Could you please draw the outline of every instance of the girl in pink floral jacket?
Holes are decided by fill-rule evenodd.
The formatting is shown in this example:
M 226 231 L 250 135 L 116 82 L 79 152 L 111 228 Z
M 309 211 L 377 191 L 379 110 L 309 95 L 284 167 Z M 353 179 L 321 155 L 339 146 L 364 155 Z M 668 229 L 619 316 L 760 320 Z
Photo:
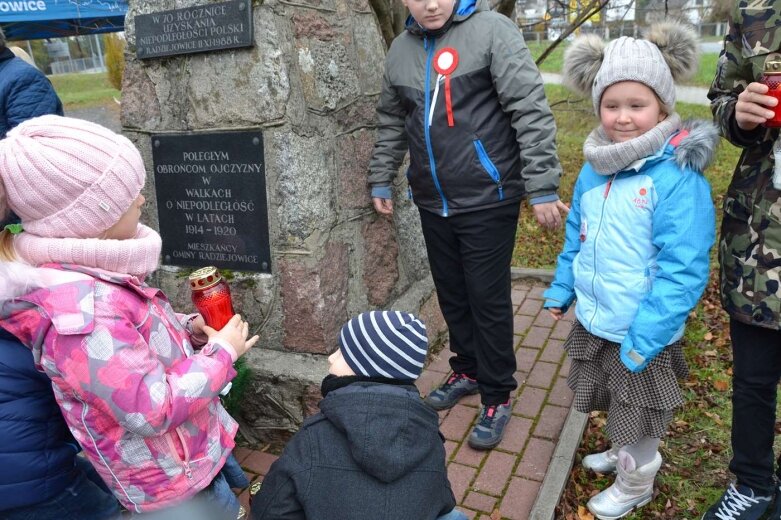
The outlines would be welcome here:
M 0 324 L 33 350 L 36 361 L 52 379 L 55 394 L 69 427 L 89 459 L 123 505 L 133 513 L 159 512 L 161 518 L 179 517 L 183 503 L 192 506 L 191 496 L 205 497 L 201 508 L 215 505 L 210 498 L 219 472 L 233 447 L 237 425 L 221 405 L 217 395 L 236 374 L 232 363 L 258 341 L 257 335 L 248 340 L 248 325 L 237 315 L 219 332 L 204 325 L 202 318 L 175 314 L 162 291 L 144 285 L 143 278 L 157 268 L 162 241 L 155 231 L 139 223 L 145 172 L 140 153 L 127 139 L 93 123 L 55 116 L 43 116 L 18 125 L 0 145 L 0 214 L 12 209 L 21 219 L 21 227 L 7 226 L 0 237 Z M 237 502 L 206 514 L 205 518 L 236 518 Z

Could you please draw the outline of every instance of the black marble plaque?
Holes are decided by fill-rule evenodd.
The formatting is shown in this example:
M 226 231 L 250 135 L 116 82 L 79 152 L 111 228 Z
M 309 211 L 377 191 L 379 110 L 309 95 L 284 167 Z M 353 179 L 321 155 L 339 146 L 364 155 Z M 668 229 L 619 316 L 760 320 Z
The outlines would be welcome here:
M 143 59 L 242 47 L 253 46 L 252 4 L 250 0 L 234 0 L 225 2 L 159 12 L 135 16 L 136 50 L 138 58 Z
M 261 131 L 239 132 L 200 134 L 168 134 L 152 136 L 153 161 L 160 230 L 163 241 L 163 260 L 165 264 L 199 267 L 213 265 L 220 268 L 271 273 L 263 143 Z

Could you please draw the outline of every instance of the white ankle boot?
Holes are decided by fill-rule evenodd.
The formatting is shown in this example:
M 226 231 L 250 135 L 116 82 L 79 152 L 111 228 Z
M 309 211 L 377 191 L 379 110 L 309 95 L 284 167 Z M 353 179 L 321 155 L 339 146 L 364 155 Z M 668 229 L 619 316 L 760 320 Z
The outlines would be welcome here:
M 623 449 L 618 452 L 617 471 L 617 476 L 613 485 L 590 499 L 586 506 L 599 520 L 616 520 L 625 516 L 635 509 L 647 504 L 652 499 L 654 479 L 662 463 L 661 456 L 657 451 L 652 461 L 640 467 L 636 467 L 635 459 Z
M 620 447 L 615 447 L 615 446 L 603 452 L 591 454 L 589 454 L 582 459 L 582 466 L 587 469 L 602 474 L 609 474 L 615 472 L 618 459 L 618 454 Z

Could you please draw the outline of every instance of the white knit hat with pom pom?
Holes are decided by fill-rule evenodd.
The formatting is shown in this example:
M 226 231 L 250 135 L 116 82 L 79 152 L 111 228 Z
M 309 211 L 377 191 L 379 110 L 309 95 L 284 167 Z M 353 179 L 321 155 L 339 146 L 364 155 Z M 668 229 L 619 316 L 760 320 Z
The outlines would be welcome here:
M 673 113 L 676 99 L 675 82 L 690 77 L 698 68 L 698 52 L 697 35 L 689 26 L 676 22 L 668 21 L 651 26 L 644 39 L 621 37 L 606 44 L 598 36 L 590 35 L 576 39 L 564 54 L 564 84 L 583 95 L 591 94 L 595 111 L 598 116 L 601 98 L 605 90 L 612 85 L 624 81 L 635 81 L 646 85 L 655 92 L 663 104 L 665 113 Z

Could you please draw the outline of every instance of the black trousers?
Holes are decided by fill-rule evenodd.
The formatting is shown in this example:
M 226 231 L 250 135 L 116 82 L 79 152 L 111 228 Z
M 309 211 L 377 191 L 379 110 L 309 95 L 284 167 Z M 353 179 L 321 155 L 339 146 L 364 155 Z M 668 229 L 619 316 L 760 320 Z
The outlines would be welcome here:
M 759 495 L 767 496 L 773 494 L 774 453 L 773 448 L 776 411 L 777 388 L 781 374 L 781 332 L 749 325 L 731 319 L 730 326 L 733 354 L 733 405 L 731 438 L 733 453 L 730 469 L 736 476 L 739 483 L 750 487 Z M 781 469 L 781 457 L 777 463 Z
M 421 222 L 431 269 L 441 309 L 449 329 L 451 350 L 456 354 L 449 360 L 452 370 L 477 379 L 483 405 L 495 405 L 505 403 L 517 385 L 514 376 L 516 365 L 514 349 L 510 267 L 520 206 L 517 202 L 490 209 L 445 217 L 420 209 Z

